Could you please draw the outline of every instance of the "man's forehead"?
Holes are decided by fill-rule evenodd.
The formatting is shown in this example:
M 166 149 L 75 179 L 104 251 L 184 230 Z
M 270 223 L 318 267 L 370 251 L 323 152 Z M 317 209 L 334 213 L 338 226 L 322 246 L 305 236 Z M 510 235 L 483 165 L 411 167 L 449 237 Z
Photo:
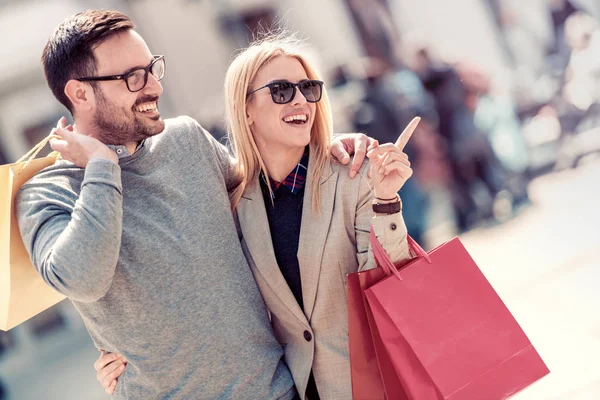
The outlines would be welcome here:
M 102 75 L 111 74 L 118 74 L 135 67 L 145 67 L 152 61 L 152 54 L 142 37 L 133 30 L 128 30 L 114 35 L 104 41 L 93 49 L 96 60 L 97 73 Z

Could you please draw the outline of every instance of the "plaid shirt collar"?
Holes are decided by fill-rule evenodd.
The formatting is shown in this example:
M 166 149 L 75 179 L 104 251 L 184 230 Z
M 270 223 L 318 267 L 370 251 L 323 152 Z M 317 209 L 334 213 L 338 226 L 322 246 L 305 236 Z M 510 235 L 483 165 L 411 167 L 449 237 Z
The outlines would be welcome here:
M 270 184 L 273 194 L 273 198 L 275 198 L 275 194 L 281 185 L 285 186 L 289 189 L 292 194 L 297 194 L 304 186 L 306 179 L 309 157 L 309 151 L 307 146 L 303 155 L 301 159 L 296 166 L 288 175 L 283 181 L 284 182 L 279 182 L 270 178 L 269 177 Z M 261 179 L 266 183 L 265 175 L 261 173 Z

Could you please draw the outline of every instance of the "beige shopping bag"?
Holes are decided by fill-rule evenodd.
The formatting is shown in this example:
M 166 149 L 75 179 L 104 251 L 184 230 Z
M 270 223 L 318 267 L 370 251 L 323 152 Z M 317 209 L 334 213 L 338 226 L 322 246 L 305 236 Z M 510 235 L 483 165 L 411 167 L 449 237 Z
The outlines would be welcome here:
M 45 283 L 34 268 L 22 241 L 15 213 L 15 197 L 22 185 L 39 171 L 53 164 L 58 156 L 58 152 L 42 158 L 34 159 L 39 152 L 53 136 L 49 136 L 35 146 L 23 157 L 15 163 L 0 166 L 0 330 L 8 330 L 54 305 L 66 297 L 57 292 Z

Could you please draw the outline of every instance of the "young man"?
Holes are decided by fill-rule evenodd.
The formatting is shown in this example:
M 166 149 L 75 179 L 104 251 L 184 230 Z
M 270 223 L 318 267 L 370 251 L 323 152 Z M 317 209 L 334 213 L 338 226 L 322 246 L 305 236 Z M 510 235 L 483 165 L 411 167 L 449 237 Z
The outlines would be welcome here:
M 231 212 L 227 189 L 236 184 L 228 152 L 191 118 L 184 117 L 163 121 L 157 108 L 165 66 L 163 56 L 153 56 L 143 39 L 134 30 L 134 23 L 123 13 L 93 9 L 73 16 L 61 23 L 49 40 L 42 56 L 47 81 L 56 98 L 69 109 L 75 120 L 76 132 L 60 120 L 55 132 L 63 139 L 51 141 L 52 148 L 62 153 L 64 159 L 46 169 L 23 186 L 17 200 L 19 223 L 24 242 L 38 271 L 48 284 L 69 297 L 80 313 L 97 347 L 123 354 L 129 363 L 114 395 L 120 399 L 219 399 L 223 398 L 292 399 L 296 394 L 290 373 L 282 360 L 283 352 L 272 333 L 266 309 L 244 257 Z M 333 146 L 339 159 L 345 154 L 342 142 Z

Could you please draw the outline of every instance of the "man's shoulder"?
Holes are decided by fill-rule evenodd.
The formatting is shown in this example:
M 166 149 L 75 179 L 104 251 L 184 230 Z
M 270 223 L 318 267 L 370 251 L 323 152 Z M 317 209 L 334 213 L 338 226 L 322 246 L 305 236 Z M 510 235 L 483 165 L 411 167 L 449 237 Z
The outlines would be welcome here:
M 164 132 L 166 133 L 177 132 L 193 134 L 204 134 L 206 131 L 201 125 L 198 121 L 191 117 L 186 115 L 182 115 L 177 117 L 165 119 L 165 127 Z
M 171 148 L 171 152 L 167 154 L 174 154 L 178 157 L 188 158 L 196 160 L 199 158 L 215 160 L 223 164 L 224 156 L 227 152 L 224 146 L 220 143 L 194 119 L 188 116 L 178 116 L 180 117 L 165 120 L 165 130 L 161 134 L 151 138 L 153 147 Z
M 165 119 L 165 130 L 172 129 L 200 126 L 200 124 L 193 118 L 187 115 L 181 115 L 179 116 Z
M 174 118 L 165 119 L 165 128 L 163 132 L 163 136 L 172 137 L 184 137 L 202 141 L 208 140 L 212 139 L 210 133 L 204 128 L 201 125 L 198 121 L 191 117 L 186 115 L 182 115 Z

